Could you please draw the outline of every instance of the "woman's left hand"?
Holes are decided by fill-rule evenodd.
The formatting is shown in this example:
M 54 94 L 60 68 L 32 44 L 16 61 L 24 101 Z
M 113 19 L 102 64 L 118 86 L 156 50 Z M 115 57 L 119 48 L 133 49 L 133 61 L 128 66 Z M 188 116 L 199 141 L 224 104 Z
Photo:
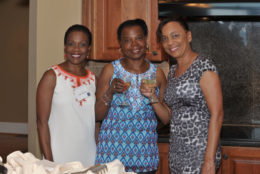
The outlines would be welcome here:
M 155 92 L 155 88 L 157 87 L 152 88 L 148 87 L 148 86 L 145 82 L 144 84 L 144 79 L 143 81 L 142 79 L 141 84 L 140 90 L 143 95 L 149 98 L 151 98 L 151 97 Z
M 216 169 L 215 166 L 214 161 L 204 161 L 204 165 L 203 163 L 201 174 L 215 174 L 216 173 Z

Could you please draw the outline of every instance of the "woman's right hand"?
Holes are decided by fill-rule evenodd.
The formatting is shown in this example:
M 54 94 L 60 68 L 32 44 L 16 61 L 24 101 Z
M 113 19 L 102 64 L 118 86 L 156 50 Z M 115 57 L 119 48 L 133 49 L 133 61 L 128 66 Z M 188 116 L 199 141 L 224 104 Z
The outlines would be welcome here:
M 111 83 L 108 90 L 112 95 L 115 93 L 122 93 L 125 89 L 125 83 L 122 79 L 118 78 L 114 78 Z

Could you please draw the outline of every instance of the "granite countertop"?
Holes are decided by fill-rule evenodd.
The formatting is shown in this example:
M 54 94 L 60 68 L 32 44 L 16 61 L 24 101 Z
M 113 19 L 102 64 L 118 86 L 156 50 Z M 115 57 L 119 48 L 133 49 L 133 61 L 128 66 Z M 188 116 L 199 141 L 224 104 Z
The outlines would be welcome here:
M 235 146 L 254 147 L 260 147 L 260 125 L 249 125 L 245 126 L 237 125 L 224 125 L 222 126 L 221 135 L 221 145 L 224 146 Z M 169 125 L 164 126 L 158 127 L 158 142 L 161 143 L 168 143 L 169 141 Z
M 221 137 L 221 144 L 224 146 L 237 146 L 256 147 L 260 147 L 260 125 L 256 126 L 237 126 L 225 125 L 227 126 L 222 126 Z

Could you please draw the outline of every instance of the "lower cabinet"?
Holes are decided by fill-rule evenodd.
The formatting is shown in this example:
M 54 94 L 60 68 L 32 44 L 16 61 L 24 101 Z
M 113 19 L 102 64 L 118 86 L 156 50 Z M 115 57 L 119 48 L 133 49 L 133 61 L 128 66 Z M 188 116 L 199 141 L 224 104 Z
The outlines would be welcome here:
M 168 162 L 168 154 L 169 144 L 167 143 L 158 143 L 159 153 L 159 162 L 158 169 L 156 173 L 157 174 L 169 174 L 170 172 Z
M 219 174 L 260 174 L 260 146 L 259 148 L 255 147 L 240 147 L 226 146 L 222 146 L 222 158 L 221 173 Z
M 226 146 L 222 146 L 222 162 L 220 168 L 217 173 L 218 174 L 260 174 L 260 147 L 242 147 Z M 168 156 L 168 152 L 169 144 L 167 143 L 158 143 L 159 151 L 159 157 L 160 159 L 157 174 L 169 174 Z

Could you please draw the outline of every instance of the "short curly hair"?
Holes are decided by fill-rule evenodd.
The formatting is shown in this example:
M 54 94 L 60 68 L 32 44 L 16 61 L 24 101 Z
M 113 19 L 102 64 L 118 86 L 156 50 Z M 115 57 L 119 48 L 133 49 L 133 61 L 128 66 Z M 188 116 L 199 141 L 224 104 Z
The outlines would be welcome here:
M 121 41 L 121 35 L 124 28 L 135 26 L 140 26 L 142 30 L 145 37 L 147 37 L 148 33 L 148 29 L 146 24 L 144 20 L 142 19 L 137 19 L 139 18 L 132 20 L 127 20 L 120 24 L 117 31 L 117 35 L 118 41 Z
M 86 26 L 78 24 L 77 24 L 70 26 L 65 33 L 64 40 L 64 45 L 68 44 L 67 43 L 68 37 L 70 33 L 76 31 L 80 31 L 86 34 L 88 38 L 88 45 L 90 46 L 92 42 L 92 35 L 90 31 Z

